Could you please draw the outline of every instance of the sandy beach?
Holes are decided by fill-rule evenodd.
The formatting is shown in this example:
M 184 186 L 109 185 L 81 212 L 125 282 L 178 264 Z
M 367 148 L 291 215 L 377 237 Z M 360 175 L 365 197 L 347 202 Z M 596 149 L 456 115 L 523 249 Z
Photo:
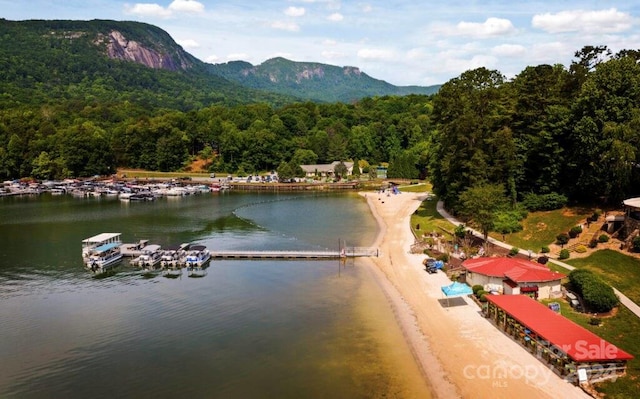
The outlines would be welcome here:
M 521 346 L 505 335 L 481 315 L 479 307 L 469 298 L 464 298 L 464 303 L 456 306 L 448 306 L 440 288 L 451 283 L 444 273 L 427 274 L 422 263 L 424 255 L 410 254 L 410 246 L 415 242 L 410 227 L 410 217 L 424 198 L 424 194 L 406 193 L 391 196 L 370 192 L 363 193 L 380 227 L 380 232 L 374 245 L 380 249 L 380 257 L 371 259 L 371 265 L 395 312 L 397 321 L 435 398 L 591 398 L 579 388 L 563 380 Z

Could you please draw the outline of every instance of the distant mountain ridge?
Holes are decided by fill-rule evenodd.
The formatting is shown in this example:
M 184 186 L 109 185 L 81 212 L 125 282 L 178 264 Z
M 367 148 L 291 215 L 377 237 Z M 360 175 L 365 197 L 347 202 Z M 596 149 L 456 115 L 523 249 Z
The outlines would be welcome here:
M 214 74 L 248 87 L 272 91 L 285 95 L 300 96 L 302 92 L 304 96 L 312 100 L 332 102 L 336 101 L 349 102 L 360 98 L 373 96 L 394 95 L 423 94 L 427 95 L 436 93 L 441 85 L 427 86 L 395 86 L 387 82 L 373 78 L 363 72 L 359 68 L 350 66 L 341 67 L 313 62 L 296 62 L 279 57 L 268 60 L 259 65 L 253 65 L 244 61 L 236 61 L 220 64 L 208 64 L 208 70 Z
M 244 61 L 236 61 L 223 64 L 210 64 L 203 62 L 187 52 L 165 31 L 158 27 L 141 22 L 101 20 L 82 21 L 66 20 L 43 20 L 11 21 L 0 18 L 0 89 L 15 98 L 45 97 L 57 93 L 68 92 L 70 85 L 81 85 L 89 91 L 97 91 L 106 96 L 101 87 L 120 93 L 128 92 L 130 97 L 139 97 L 142 92 L 150 94 L 159 107 L 164 100 L 184 108 L 223 102 L 228 104 L 265 101 L 276 105 L 292 101 L 351 102 L 366 97 L 391 95 L 430 94 L 436 93 L 440 86 L 421 87 L 417 86 L 398 87 L 369 76 L 356 67 L 342 67 L 310 62 L 296 62 L 281 58 L 274 58 L 256 66 Z M 140 70 L 139 65 L 151 70 Z M 186 93 L 182 99 L 178 93 Z

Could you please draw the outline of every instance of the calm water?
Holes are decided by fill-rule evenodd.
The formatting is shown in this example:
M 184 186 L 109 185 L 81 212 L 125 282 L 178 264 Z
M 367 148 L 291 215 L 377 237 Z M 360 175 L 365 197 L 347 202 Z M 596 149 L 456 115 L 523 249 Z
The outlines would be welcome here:
M 69 197 L 0 198 L 0 397 L 33 398 L 133 397 L 138 398 L 330 398 L 423 397 L 427 392 L 386 301 L 367 269 L 351 261 L 341 267 L 337 261 L 213 261 L 204 278 L 145 276 L 124 261 L 115 275 L 96 280 L 81 263 L 81 240 L 102 232 L 122 232 L 125 243 L 145 239 L 164 246 L 194 241 L 215 249 L 336 249 L 341 238 L 349 245 L 371 245 L 377 229 L 364 201 L 352 194 L 266 194 L 228 193 L 159 200 L 151 203 L 130 203 L 106 199 L 81 199 Z

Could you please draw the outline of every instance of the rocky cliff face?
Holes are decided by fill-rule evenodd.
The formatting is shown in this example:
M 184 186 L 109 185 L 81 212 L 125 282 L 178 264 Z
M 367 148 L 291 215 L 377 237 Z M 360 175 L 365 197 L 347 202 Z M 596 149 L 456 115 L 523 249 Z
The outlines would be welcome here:
M 147 47 L 133 40 L 128 40 L 123 34 L 116 30 L 112 30 L 107 36 L 102 35 L 98 37 L 98 42 L 106 44 L 107 54 L 109 58 L 135 62 L 146 66 L 150 68 L 170 70 L 172 71 L 191 69 L 191 64 L 185 55 L 178 52 L 171 54 L 167 52 Z

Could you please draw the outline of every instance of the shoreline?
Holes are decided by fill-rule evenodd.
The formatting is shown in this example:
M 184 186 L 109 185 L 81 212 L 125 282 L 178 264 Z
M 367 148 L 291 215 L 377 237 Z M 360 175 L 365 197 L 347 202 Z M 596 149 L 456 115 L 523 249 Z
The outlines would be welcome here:
M 441 272 L 432 275 L 425 272 L 422 263 L 424 255 L 409 253 L 414 238 L 410 228 L 410 217 L 425 198 L 425 193 L 405 193 L 388 196 L 371 192 L 361 192 L 378 224 L 378 234 L 373 245 L 380 249 L 380 257 L 368 259 L 367 264 L 392 307 L 397 322 L 420 370 L 434 398 L 498 398 L 525 397 L 548 398 L 591 398 L 584 391 L 554 374 L 529 352 L 499 330 L 489 321 L 482 316 L 478 307 L 470 298 L 464 298 L 464 306 L 447 306 L 440 288 L 452 282 Z

